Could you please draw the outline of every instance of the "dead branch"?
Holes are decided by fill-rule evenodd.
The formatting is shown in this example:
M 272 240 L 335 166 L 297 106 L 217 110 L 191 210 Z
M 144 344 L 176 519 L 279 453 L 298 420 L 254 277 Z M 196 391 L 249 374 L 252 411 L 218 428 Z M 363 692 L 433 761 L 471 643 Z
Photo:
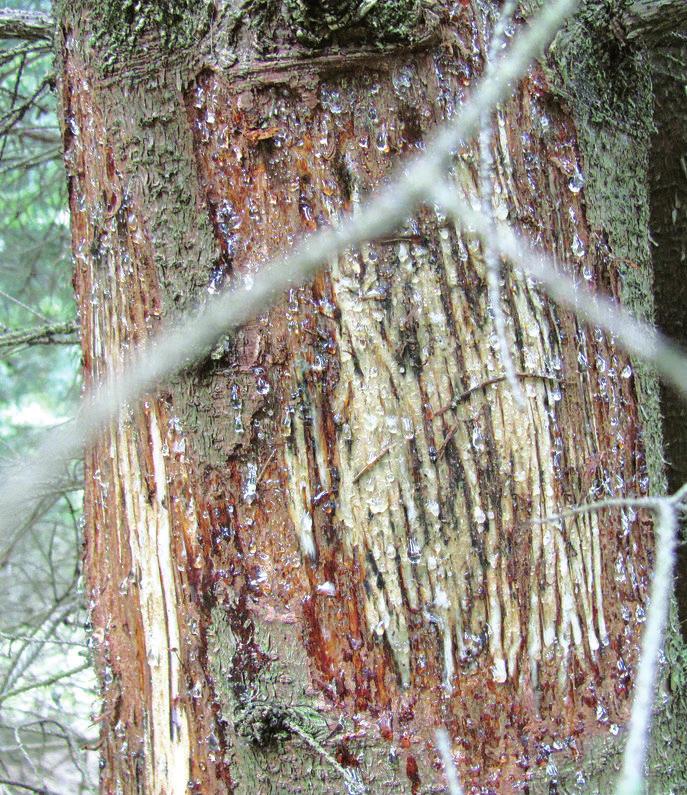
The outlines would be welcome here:
M 74 344 L 78 341 L 76 335 L 78 327 L 74 321 L 60 323 L 48 324 L 32 328 L 0 332 L 0 348 L 11 348 L 21 345 L 52 344 Z
M 52 18 L 45 13 L 33 11 L 19 11 L 12 9 L 0 9 L 0 39 L 21 39 L 31 41 L 41 40 L 52 42 L 54 26 Z

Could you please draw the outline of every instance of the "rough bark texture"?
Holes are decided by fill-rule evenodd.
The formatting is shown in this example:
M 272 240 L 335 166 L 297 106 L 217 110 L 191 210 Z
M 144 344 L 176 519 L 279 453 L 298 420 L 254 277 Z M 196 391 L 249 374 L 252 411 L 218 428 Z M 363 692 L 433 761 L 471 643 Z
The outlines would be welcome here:
M 531 792 L 586 779 L 591 790 L 604 791 L 628 709 L 651 565 L 652 530 L 646 516 L 604 512 L 557 525 L 532 522 L 585 499 L 646 492 L 660 460 L 654 382 L 600 333 L 552 307 L 529 280 L 508 270 L 504 286 L 509 339 L 526 392 L 526 408 L 518 411 L 501 375 L 486 298 L 481 246 L 427 206 L 393 236 L 343 256 L 309 286 L 290 292 L 276 308 L 222 341 L 208 358 L 126 412 L 88 453 L 86 565 L 103 688 L 102 790 L 109 793 L 336 792 L 361 780 L 370 792 L 442 792 L 443 777 L 432 740 L 436 726 L 448 726 L 467 792 L 508 792 L 529 782 Z M 139 19 L 120 5 L 66 3 L 61 10 L 61 80 L 65 144 L 87 383 L 96 384 L 167 319 L 232 281 L 249 286 L 263 262 L 287 250 L 295 238 L 337 220 L 389 176 L 399 159 L 420 150 L 433 127 L 458 113 L 481 69 L 489 31 L 487 2 L 381 3 L 361 19 L 353 3 L 315 14 L 303 3 L 262 4 L 248 17 L 232 10 L 170 12 L 165 2 L 150 3 Z M 494 119 L 495 213 L 529 234 L 581 280 L 650 313 L 645 186 L 648 88 L 638 54 L 601 40 L 583 54 L 562 38 L 549 69 L 536 67 Z M 451 175 L 459 188 L 475 194 L 477 177 L 476 148 L 465 145 Z M 595 15 L 581 19 L 584 34 L 602 25 Z M 625 92 L 610 108 L 603 105 L 613 91 Z M 638 392 L 647 414 L 641 431 Z
M 651 231 L 655 245 L 656 299 L 659 323 L 663 331 L 683 345 L 687 345 L 687 328 L 685 324 L 685 308 L 687 304 L 687 283 L 683 276 L 687 264 L 687 131 L 684 108 L 685 87 L 687 83 L 687 46 L 667 38 L 654 60 L 655 115 L 657 131 L 653 138 L 651 180 L 652 202 Z M 687 413 L 684 402 L 673 390 L 666 387 L 663 391 L 663 409 L 665 430 L 667 471 L 670 488 L 675 489 L 687 481 Z M 680 579 L 679 599 L 683 623 L 687 613 L 687 577 L 683 575 Z
M 657 321 L 662 330 L 686 347 L 685 308 L 687 297 L 684 275 L 687 251 L 687 124 L 684 99 L 687 82 L 687 49 L 684 38 L 687 32 L 684 28 L 681 34 L 665 37 L 652 56 L 654 95 L 654 117 L 656 129 L 653 135 L 650 166 L 652 258 L 654 262 Z M 670 694 L 669 708 L 662 712 L 657 726 L 655 758 L 677 760 L 687 757 L 682 731 L 686 706 L 687 652 L 683 640 L 687 635 L 687 552 L 684 542 L 678 549 L 676 588 L 677 604 L 672 616 L 672 627 L 665 648 L 668 675 L 664 689 Z M 684 399 L 666 386 L 661 389 L 667 483 L 670 490 L 675 490 L 687 481 L 687 416 Z M 673 778 L 679 788 L 687 788 L 687 772 L 682 764 Z

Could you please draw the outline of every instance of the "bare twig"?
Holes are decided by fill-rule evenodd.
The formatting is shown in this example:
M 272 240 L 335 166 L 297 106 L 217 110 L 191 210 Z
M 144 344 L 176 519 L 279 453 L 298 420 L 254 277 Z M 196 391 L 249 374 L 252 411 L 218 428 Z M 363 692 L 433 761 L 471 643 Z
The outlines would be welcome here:
M 377 464 L 381 460 L 385 457 L 392 448 L 394 444 L 389 444 L 363 466 L 361 470 L 355 475 L 352 482 L 355 484 Z
M 655 510 L 656 555 L 645 628 L 639 660 L 627 740 L 624 751 L 622 772 L 616 789 L 616 795 L 639 795 L 644 789 L 645 767 L 659 661 L 673 587 L 673 573 L 678 522 L 677 507 L 673 500 L 666 499 L 660 502 Z
M 454 436 L 457 431 L 459 427 L 459 423 L 455 423 L 449 430 L 437 450 L 437 460 L 442 457 L 448 444 Z M 503 378 L 505 379 L 505 375 Z
M 10 108 L 0 120 L 0 135 L 4 135 L 18 122 L 23 118 L 26 114 L 36 103 L 45 89 L 50 86 L 54 78 L 52 74 L 45 76 L 31 95 L 25 99 L 18 105 L 16 105 L 16 96 L 13 96 L 13 100 Z
M 453 410 L 462 402 L 476 392 L 486 388 L 488 386 L 503 382 L 507 379 L 506 375 L 500 375 L 482 381 L 470 387 L 459 394 L 448 404 L 432 412 L 432 418 L 440 416 L 448 411 Z M 561 380 L 556 376 L 543 373 L 529 373 L 517 371 L 514 374 L 517 379 L 536 379 L 557 382 Z
M 16 71 L 14 86 L 12 92 L 12 96 L 10 104 L 11 108 L 14 109 L 17 99 L 22 77 L 27 61 L 27 56 L 23 55 L 20 59 L 19 67 Z M 0 160 L 3 159 L 8 139 L 7 134 L 7 128 L 2 131 L 2 144 L 0 148 Z
M 687 495 L 687 483 L 671 496 L 665 497 L 627 498 L 614 498 L 566 509 L 557 515 L 533 521 L 538 523 L 559 521 L 566 517 L 618 507 L 646 508 L 652 511 L 655 517 L 656 557 L 648 606 L 646 623 L 639 660 L 627 740 L 624 751 L 622 772 L 616 788 L 616 795 L 639 795 L 644 789 L 645 766 L 659 660 L 673 586 L 673 573 L 679 514 Z
M 301 727 L 297 721 L 288 718 L 285 722 L 286 728 L 294 734 L 298 736 L 313 750 L 317 753 L 343 777 L 347 790 L 352 795 L 364 795 L 367 791 L 364 786 L 357 770 L 353 768 L 345 768 L 311 735 Z
M 61 143 L 61 138 L 57 132 L 50 132 L 55 127 L 43 127 L 37 126 L 19 127 L 15 126 L 4 135 L 9 136 L 13 136 L 22 139 L 27 139 L 39 143 L 51 145 L 55 146 Z
M 565 519 L 594 512 L 598 512 L 615 508 L 626 508 L 656 510 L 665 499 L 660 497 L 629 497 L 627 498 L 611 498 L 591 503 L 585 503 L 565 509 L 556 514 L 552 514 L 542 517 L 537 517 L 530 520 L 530 524 L 543 524 L 558 523 Z
M 10 301 L 20 306 L 24 309 L 30 312 L 30 313 L 43 320 L 48 324 L 50 323 L 50 320 L 46 317 L 20 300 L 0 289 L 0 295 Z
M 40 641 L 32 646 L 22 641 L 22 647 L 14 656 L 4 675 L 0 688 L 0 702 L 15 684 L 29 669 L 41 653 L 42 645 Z M 64 597 L 52 605 L 44 619 L 35 627 L 34 632 L 38 635 L 39 631 L 43 633 L 42 638 L 50 637 L 69 614 L 73 612 L 75 605 L 73 600 L 68 600 Z
M 36 689 L 49 686 L 61 680 L 77 674 L 92 667 L 90 662 L 86 662 L 81 665 L 66 671 L 62 671 L 46 679 L 18 687 L 10 691 L 0 694 L 0 704 L 9 699 L 26 692 Z
M 62 154 L 59 148 L 43 150 L 37 154 L 27 157 L 21 157 L 13 159 L 5 158 L 5 164 L 0 170 L 0 176 L 12 171 L 21 170 L 27 170 L 41 165 L 45 163 L 58 160 Z
M 651 326 L 636 320 L 609 299 L 576 284 L 566 275 L 545 255 L 534 250 L 511 229 L 503 224 L 490 224 L 465 200 L 458 195 L 454 187 L 434 185 L 431 190 L 435 200 L 449 212 L 460 227 L 474 231 L 482 238 L 491 237 L 494 246 L 501 255 L 528 272 L 538 281 L 551 298 L 572 310 L 579 317 L 615 336 L 619 344 L 628 352 L 652 363 L 667 382 L 673 384 L 683 395 L 687 396 L 687 358 L 680 349 Z
M 276 447 L 270 454 L 262 467 L 256 479 L 255 486 L 256 484 L 256 488 L 260 483 L 269 465 L 274 457 L 276 453 Z
M 16 787 L 39 795 L 58 795 L 55 792 L 45 787 L 36 787 L 16 780 L 10 779 L 0 778 L 0 785 Z
M 56 639 L 33 638 L 28 636 L 16 635 L 0 631 L 0 639 L 8 641 L 11 643 L 16 642 L 39 644 L 53 644 L 61 647 L 66 646 L 74 646 L 82 648 L 87 648 L 87 643 L 76 641 L 71 641 Z

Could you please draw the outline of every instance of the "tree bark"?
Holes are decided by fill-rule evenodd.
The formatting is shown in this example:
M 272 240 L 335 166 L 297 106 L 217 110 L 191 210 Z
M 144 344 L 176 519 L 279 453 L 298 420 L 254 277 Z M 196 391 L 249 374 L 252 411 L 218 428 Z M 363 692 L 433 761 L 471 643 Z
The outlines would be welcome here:
M 536 521 L 587 499 L 646 493 L 661 468 L 654 381 L 604 336 L 551 305 L 521 272 L 503 273 L 508 339 L 527 398 L 520 410 L 502 377 L 487 299 L 481 245 L 428 205 L 393 236 L 344 255 L 313 281 L 218 345 L 206 359 L 127 410 L 87 455 L 85 564 L 103 693 L 101 788 L 106 793 L 338 792 L 441 791 L 444 780 L 433 739 L 436 727 L 447 726 L 466 791 L 508 792 L 527 783 L 533 793 L 586 776 L 596 785 L 611 773 L 629 704 L 652 562 L 652 529 L 647 515 L 606 512 L 554 524 Z M 249 288 L 262 263 L 289 249 L 294 239 L 338 220 L 387 179 L 398 160 L 420 151 L 434 127 L 459 112 L 485 62 L 491 4 L 473 3 L 380 3 L 362 19 L 344 3 L 328 16 L 296 2 L 212 15 L 189 4 L 150 3 L 134 21 L 116 4 L 64 3 L 60 21 L 61 101 L 87 388 L 120 371 L 122 358 L 168 320 L 231 282 Z M 612 105 L 600 119 L 599 73 L 610 60 L 603 41 L 581 61 L 563 38 L 549 67 L 535 66 L 494 120 L 495 214 L 530 235 L 581 280 L 651 314 L 645 179 L 649 122 Z M 477 147 L 466 142 L 457 156 L 451 177 L 459 188 L 477 193 Z M 642 109 L 648 84 L 635 78 L 613 88 Z M 623 69 L 640 69 L 638 52 L 628 45 Z M 627 161 L 611 162 L 624 141 Z
M 678 37 L 667 37 L 653 55 L 654 111 L 656 129 L 652 143 L 650 178 L 651 196 L 651 229 L 655 275 L 655 287 L 658 324 L 662 331 L 687 348 L 687 332 L 684 309 L 687 296 L 684 273 L 687 256 L 687 172 L 684 165 L 687 161 L 687 122 L 684 99 L 684 86 L 687 81 L 687 44 Z M 670 490 L 687 481 L 687 414 L 684 401 L 672 388 L 662 386 L 662 409 L 665 444 L 666 473 Z M 687 635 L 687 549 L 683 543 L 678 549 L 676 587 L 677 609 L 675 618 L 676 632 L 684 639 Z M 666 651 L 667 660 L 674 673 L 672 677 L 679 681 L 684 674 L 684 652 L 680 653 L 681 644 L 668 644 Z M 661 733 L 669 737 L 681 716 L 667 714 Z M 672 757 L 676 749 L 668 747 L 667 752 Z

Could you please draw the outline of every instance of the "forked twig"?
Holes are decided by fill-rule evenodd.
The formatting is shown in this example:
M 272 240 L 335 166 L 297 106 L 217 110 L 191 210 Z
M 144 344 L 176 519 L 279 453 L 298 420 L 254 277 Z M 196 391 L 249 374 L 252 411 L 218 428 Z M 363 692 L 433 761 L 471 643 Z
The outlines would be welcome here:
M 637 507 L 651 510 L 655 517 L 656 557 L 646 618 L 646 623 L 641 646 L 626 744 L 624 750 L 622 771 L 616 787 L 616 795 L 639 795 L 644 789 L 645 766 L 648 746 L 658 667 L 673 586 L 673 573 L 679 514 L 687 495 L 687 483 L 671 496 L 638 498 L 614 498 L 567 509 L 554 516 L 533 520 L 537 523 L 559 521 L 566 517 L 617 507 Z

